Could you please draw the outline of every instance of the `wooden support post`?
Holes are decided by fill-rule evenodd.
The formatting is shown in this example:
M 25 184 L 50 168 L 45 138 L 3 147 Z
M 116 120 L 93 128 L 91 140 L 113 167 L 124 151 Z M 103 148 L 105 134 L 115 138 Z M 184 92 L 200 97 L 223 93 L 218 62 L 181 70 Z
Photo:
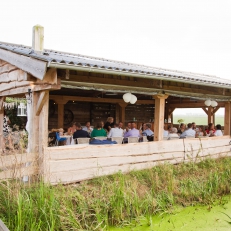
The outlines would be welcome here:
M 124 123 L 125 125 L 125 109 L 127 105 L 126 103 L 119 103 L 118 105 L 120 106 L 119 121 Z
M 156 95 L 154 96 L 155 102 L 155 117 L 154 124 L 154 141 L 158 141 L 163 140 L 163 133 L 164 127 L 163 129 L 164 123 L 164 119 L 165 103 L 165 99 L 168 98 L 168 95 Z
M 0 149 L 3 149 L 5 145 L 4 146 L 3 135 L 3 126 L 4 110 L 3 105 L 4 97 L 1 97 L 0 100 Z
M 46 158 L 44 155 L 44 148 L 48 146 L 48 123 L 49 105 L 49 92 L 45 92 L 45 93 L 47 96 L 43 101 L 43 105 L 41 111 L 39 115 L 39 173 L 43 176 L 48 169 L 46 169 Z M 43 91 L 42 93 L 39 95 L 42 95 Z
M 231 107 L 230 102 L 226 102 L 225 105 L 225 109 L 224 124 L 224 135 L 230 135 L 231 123 L 230 124 L 231 116 Z
M 210 105 L 208 108 L 208 124 L 211 123 L 213 123 L 214 119 L 213 118 L 213 109 Z
M 120 121 L 120 107 L 117 103 L 116 105 L 116 109 L 115 118 L 116 123 L 119 123 Z
M 62 103 L 58 102 L 58 128 L 63 128 L 64 122 L 64 103 Z
M 40 116 L 39 115 L 45 103 L 49 97 L 49 92 L 47 91 L 42 91 L 40 94 L 38 101 L 38 103 L 36 109 L 36 116 Z

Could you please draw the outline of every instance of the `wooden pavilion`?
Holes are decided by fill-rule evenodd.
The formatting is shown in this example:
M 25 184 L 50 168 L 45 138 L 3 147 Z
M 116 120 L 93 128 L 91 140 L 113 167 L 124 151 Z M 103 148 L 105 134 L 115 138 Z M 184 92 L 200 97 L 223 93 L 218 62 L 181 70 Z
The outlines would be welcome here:
M 169 160 L 174 163 L 189 160 L 187 152 L 194 158 L 197 152 L 201 150 L 201 156 L 229 154 L 230 118 L 231 81 L 212 76 L 170 70 L 81 55 L 43 49 L 44 31 L 42 26 L 34 26 L 33 31 L 33 40 L 32 47 L 0 42 L 0 143 L 2 147 L 3 137 L 2 125 L 3 117 L 3 103 L 6 96 L 22 97 L 31 96 L 30 110 L 28 118 L 29 130 L 29 143 L 28 152 L 39 156 L 39 173 L 43 175 L 45 180 L 55 184 L 60 181 L 64 183 L 73 182 L 91 178 L 96 175 L 110 174 L 119 170 L 125 172 L 134 167 L 138 169 L 153 166 L 159 161 Z M 74 120 L 83 123 L 87 121 L 96 122 L 109 116 L 113 116 L 118 121 L 127 122 L 131 120 L 138 122 L 154 122 L 154 140 L 159 142 L 152 142 L 146 143 L 98 147 L 81 147 L 77 145 L 69 147 L 47 147 L 48 141 L 48 128 L 58 128 L 67 126 Z M 220 107 L 225 107 L 224 137 L 203 139 L 204 147 L 202 151 L 199 139 L 187 141 L 177 140 L 166 148 L 166 141 L 162 141 L 164 120 L 170 118 L 175 108 L 202 108 L 208 116 L 208 122 L 213 122 L 215 113 Z M 135 105 L 129 105 L 123 101 L 122 96 L 125 92 L 130 92 L 136 95 L 138 99 Z M 216 100 L 218 104 L 217 108 L 206 107 L 204 103 L 206 99 Z M 109 163 L 115 163 L 114 169 Z

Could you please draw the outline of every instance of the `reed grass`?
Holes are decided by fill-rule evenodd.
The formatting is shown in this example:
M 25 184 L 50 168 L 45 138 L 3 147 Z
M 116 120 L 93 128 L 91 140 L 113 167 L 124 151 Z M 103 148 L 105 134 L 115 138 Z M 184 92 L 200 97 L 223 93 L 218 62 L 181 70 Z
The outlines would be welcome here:
M 40 181 L 29 185 L 14 181 L 6 181 L 0 183 L 0 217 L 11 231 L 15 230 L 19 231 L 24 230 L 79 230 L 108 230 L 110 226 L 125 226 L 139 222 L 139 219 L 146 219 L 147 224 L 151 225 L 153 214 L 171 212 L 175 205 L 189 206 L 190 205 L 201 204 L 212 205 L 216 202 L 223 203 L 222 196 L 230 194 L 231 188 L 231 157 L 216 159 L 209 159 L 196 163 L 191 162 L 177 165 L 163 164 L 150 169 L 139 171 L 134 171 L 127 174 L 118 173 L 110 176 L 101 177 L 86 181 L 77 184 L 52 186 L 44 184 Z

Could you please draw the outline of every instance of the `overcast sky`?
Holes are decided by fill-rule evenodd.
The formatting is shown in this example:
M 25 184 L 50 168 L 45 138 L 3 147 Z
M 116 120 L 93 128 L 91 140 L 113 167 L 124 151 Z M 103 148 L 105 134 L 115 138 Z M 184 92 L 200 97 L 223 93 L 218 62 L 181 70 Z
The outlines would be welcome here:
M 32 27 L 37 24 L 44 26 L 45 30 L 45 48 L 93 56 L 101 57 L 177 70 L 183 70 L 193 72 L 215 75 L 219 77 L 231 79 L 230 69 L 231 63 L 231 0 L 225 0 L 150 0 L 67 0 L 63 1 L 47 0 L 9 0 L 0 2 L 0 41 L 28 45 L 32 44 Z

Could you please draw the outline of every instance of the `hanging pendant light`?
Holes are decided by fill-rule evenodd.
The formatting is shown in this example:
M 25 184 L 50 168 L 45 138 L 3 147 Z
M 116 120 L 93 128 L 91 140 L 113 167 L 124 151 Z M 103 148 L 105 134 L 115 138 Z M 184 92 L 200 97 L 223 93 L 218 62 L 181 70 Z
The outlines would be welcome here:
M 129 103 L 131 99 L 132 95 L 131 93 L 125 93 L 123 96 L 123 100 L 127 103 Z
M 211 104 L 211 100 L 209 99 L 205 101 L 204 104 L 209 107 Z
M 137 100 L 137 97 L 136 96 L 132 94 L 131 97 L 130 103 L 133 104 L 135 104 Z
M 211 106 L 213 107 L 215 107 L 219 104 L 215 101 L 211 101 Z

